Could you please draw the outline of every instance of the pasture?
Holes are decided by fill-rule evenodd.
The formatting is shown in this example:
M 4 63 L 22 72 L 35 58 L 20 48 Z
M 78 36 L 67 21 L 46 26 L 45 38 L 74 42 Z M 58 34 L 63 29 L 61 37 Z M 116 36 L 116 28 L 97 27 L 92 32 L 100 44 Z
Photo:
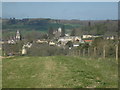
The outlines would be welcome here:
M 40 57 L 36 57 L 30 56 L 32 57 L 24 56 L 20 56 L 16 57 L 4 58 L 2 60 L 3 69 L 2 67 L 2 82 L 3 88 L 114 88 L 118 87 L 118 66 L 114 59 L 92 59 L 83 57 L 73 56 L 75 57 L 69 56 L 56 56 Z

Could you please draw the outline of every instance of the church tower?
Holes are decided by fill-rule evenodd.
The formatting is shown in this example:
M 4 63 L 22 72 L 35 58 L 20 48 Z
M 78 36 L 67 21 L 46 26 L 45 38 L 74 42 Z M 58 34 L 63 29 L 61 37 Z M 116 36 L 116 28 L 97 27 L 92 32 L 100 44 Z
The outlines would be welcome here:
M 62 30 L 59 26 L 58 31 L 59 32 L 60 32 L 61 34 Z
M 19 40 L 21 40 L 21 36 L 19 30 L 17 30 L 16 34 L 16 38 L 17 42 Z

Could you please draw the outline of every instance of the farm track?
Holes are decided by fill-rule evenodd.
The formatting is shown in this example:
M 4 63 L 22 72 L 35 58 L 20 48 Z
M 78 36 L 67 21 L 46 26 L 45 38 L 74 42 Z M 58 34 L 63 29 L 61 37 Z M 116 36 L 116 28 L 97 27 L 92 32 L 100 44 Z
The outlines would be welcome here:
M 115 60 L 97 60 L 77 57 L 61 56 L 53 56 L 49 57 L 18 57 L 4 58 L 3 63 L 3 71 L 2 75 L 3 75 L 2 81 L 3 79 L 3 87 L 6 88 L 85 88 L 85 87 L 89 88 L 104 87 L 102 88 L 108 87 L 112 88 L 117 87 L 117 66 L 116 62 L 113 61 Z

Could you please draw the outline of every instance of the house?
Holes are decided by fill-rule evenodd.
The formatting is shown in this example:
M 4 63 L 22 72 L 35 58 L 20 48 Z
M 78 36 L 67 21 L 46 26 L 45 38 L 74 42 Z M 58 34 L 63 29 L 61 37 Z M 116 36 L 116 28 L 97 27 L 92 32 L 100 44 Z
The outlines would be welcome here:
M 81 37 L 82 36 L 68 36 L 70 37 L 64 36 L 66 37 L 61 37 L 57 40 L 60 41 L 78 41 L 82 40 Z
M 68 37 L 64 36 L 66 37 L 61 37 L 58 39 L 58 43 L 60 43 L 62 45 L 66 45 L 66 43 L 70 41 L 74 43 L 75 42 L 79 43 L 83 42 L 81 38 L 81 36 L 70 36 Z M 79 46 L 79 44 L 74 44 L 75 47 Z
M 28 42 L 25 46 L 25 47 L 30 48 L 32 47 L 32 43 L 30 43 Z
M 22 48 L 31 48 L 32 47 L 32 43 L 28 42 L 22 46 L 24 47 Z
M 58 39 L 58 43 L 62 44 L 60 45 L 64 45 L 69 41 L 73 41 L 73 38 L 69 37 L 61 37 Z
M 93 38 L 102 37 L 104 36 L 102 35 L 93 35 Z
M 65 36 L 71 36 L 69 34 L 65 34 Z
M 22 55 L 26 55 L 27 53 L 27 51 L 24 46 L 22 49 Z
M 40 43 L 40 44 L 44 43 L 48 43 L 48 41 L 46 40 L 37 40 L 36 43 Z
M 16 42 L 12 39 L 13 40 L 8 40 L 7 43 L 10 44 L 16 44 Z
M 80 45 L 78 44 L 73 44 L 73 47 L 78 47 Z
M 27 48 L 31 48 L 32 47 L 32 43 L 31 43 L 27 42 L 29 43 L 23 45 L 22 50 L 22 55 L 26 55 L 27 53 L 26 47 Z
M 50 41 L 49 44 L 51 46 L 55 46 L 56 44 L 52 41 Z
M 92 35 L 83 35 L 82 37 L 83 39 L 88 38 L 92 38 L 94 36 Z
M 4 41 L 0 41 L 0 44 L 4 44 L 5 42 Z
M 116 38 L 113 36 L 109 36 L 105 38 L 108 40 L 114 40 Z

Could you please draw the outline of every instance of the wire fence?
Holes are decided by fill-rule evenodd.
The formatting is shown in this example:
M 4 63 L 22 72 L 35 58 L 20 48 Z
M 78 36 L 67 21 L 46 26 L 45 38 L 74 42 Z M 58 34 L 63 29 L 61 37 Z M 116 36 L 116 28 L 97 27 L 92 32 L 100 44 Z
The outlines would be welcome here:
M 73 56 L 89 57 L 102 58 L 115 58 L 117 62 L 118 60 L 119 46 L 117 45 L 113 46 L 115 47 L 111 47 L 108 45 L 109 46 L 106 45 L 104 46 L 101 47 L 103 48 L 94 47 L 90 47 L 85 49 L 85 48 L 78 49 L 78 48 L 71 50 L 73 49 L 69 50 L 68 55 Z

